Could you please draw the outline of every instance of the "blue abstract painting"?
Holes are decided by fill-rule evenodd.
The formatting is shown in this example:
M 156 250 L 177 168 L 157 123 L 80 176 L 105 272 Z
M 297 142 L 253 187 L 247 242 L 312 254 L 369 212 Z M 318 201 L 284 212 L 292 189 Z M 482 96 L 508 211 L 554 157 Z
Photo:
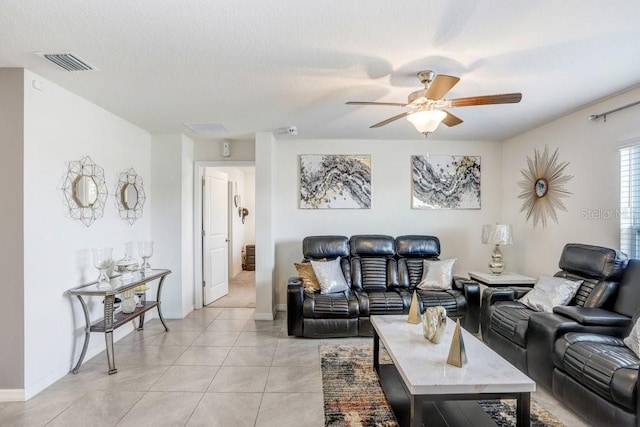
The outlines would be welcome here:
M 412 156 L 412 176 L 413 184 L 412 207 L 419 209 L 481 209 L 481 171 L 480 156 L 474 156 L 431 155 L 432 156 Z
M 307 209 L 371 209 L 371 155 L 300 155 L 300 208 Z

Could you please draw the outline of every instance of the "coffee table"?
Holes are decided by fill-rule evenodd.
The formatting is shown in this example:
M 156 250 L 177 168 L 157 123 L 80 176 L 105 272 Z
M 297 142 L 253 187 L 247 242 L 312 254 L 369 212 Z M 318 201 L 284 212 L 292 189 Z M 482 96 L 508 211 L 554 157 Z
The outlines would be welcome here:
M 468 363 L 461 368 L 446 364 L 455 324 L 452 320 L 447 319 L 446 331 L 440 344 L 434 344 L 424 338 L 421 325 L 407 323 L 407 315 L 374 315 L 370 317 L 374 332 L 374 344 L 373 365 L 380 378 L 382 387 L 394 410 L 399 422 L 403 421 L 412 427 L 422 426 L 422 419 L 428 417 L 429 425 L 490 425 L 494 423 L 475 401 L 487 399 L 517 399 L 517 426 L 530 426 L 530 393 L 536 390 L 536 383 L 463 328 L 462 331 Z M 380 340 L 393 361 L 393 365 L 383 365 L 379 364 Z M 444 418 L 444 423 L 434 421 L 434 415 Z M 399 398 L 399 390 L 404 392 L 405 399 Z M 403 412 L 399 417 L 397 407 Z M 407 411 L 408 424 L 404 418 Z

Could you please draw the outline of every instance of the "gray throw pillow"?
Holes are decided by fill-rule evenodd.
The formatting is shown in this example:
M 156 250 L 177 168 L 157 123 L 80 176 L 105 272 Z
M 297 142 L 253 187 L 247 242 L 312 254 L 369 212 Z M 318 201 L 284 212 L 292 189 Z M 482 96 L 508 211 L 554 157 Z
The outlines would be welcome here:
M 640 318 L 638 318 L 628 337 L 624 338 L 624 344 L 635 353 L 638 358 L 640 358 Z
M 555 306 L 563 306 L 568 304 L 574 297 L 583 281 L 574 281 L 564 278 L 541 275 L 534 286 L 535 287 L 524 296 L 517 301 L 536 311 L 542 311 L 552 313 Z
M 448 290 L 452 289 L 453 271 L 452 273 L 453 267 L 457 259 L 453 258 L 454 259 L 438 260 L 423 260 L 423 273 L 421 281 L 417 286 L 419 289 L 428 290 Z
M 320 285 L 321 294 L 325 294 L 341 292 L 348 290 L 348 285 L 345 279 L 340 263 L 340 258 L 338 257 L 337 259 L 329 261 L 317 261 L 311 260 L 311 264 Z

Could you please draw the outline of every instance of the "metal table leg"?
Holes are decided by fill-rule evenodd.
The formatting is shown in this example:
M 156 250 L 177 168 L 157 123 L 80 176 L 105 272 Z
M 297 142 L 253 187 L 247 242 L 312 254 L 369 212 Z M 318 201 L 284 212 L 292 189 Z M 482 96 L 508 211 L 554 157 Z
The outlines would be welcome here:
M 161 307 L 161 295 L 163 283 L 166 277 L 167 276 L 163 276 L 160 280 L 158 286 L 156 301 L 157 301 L 157 309 L 160 320 L 165 329 L 166 332 L 170 331 L 166 324 L 162 314 Z
M 115 366 L 113 343 L 113 314 L 114 310 L 113 307 L 115 296 L 113 295 L 106 295 L 104 303 L 104 314 L 105 334 L 105 338 L 107 358 L 109 369 L 108 373 L 111 375 L 118 372 Z
M 379 336 L 376 330 L 374 328 L 373 333 L 373 366 L 375 371 L 379 374 L 379 346 L 380 348 L 379 341 Z
M 81 295 L 76 295 L 79 300 L 80 300 L 83 311 L 85 318 L 85 337 L 83 347 L 78 361 L 72 371 L 75 374 L 77 374 L 86 354 L 88 348 L 90 337 L 90 320 L 89 315 L 88 308 L 84 300 Z

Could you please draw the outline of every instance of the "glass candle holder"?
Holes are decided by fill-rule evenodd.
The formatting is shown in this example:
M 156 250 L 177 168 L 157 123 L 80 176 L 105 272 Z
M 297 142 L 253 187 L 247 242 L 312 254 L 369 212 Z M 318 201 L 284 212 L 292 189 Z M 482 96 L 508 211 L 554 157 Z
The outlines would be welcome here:
M 93 259 L 94 267 L 98 269 L 99 273 L 97 286 L 99 289 L 110 288 L 110 280 L 106 272 L 111 267 L 113 263 L 112 254 L 112 248 L 97 247 L 92 249 L 93 253 Z
M 144 273 L 149 272 L 151 269 L 148 259 L 153 256 L 153 241 L 138 241 L 139 256 L 143 259 L 143 264 L 141 267 L 141 271 Z

